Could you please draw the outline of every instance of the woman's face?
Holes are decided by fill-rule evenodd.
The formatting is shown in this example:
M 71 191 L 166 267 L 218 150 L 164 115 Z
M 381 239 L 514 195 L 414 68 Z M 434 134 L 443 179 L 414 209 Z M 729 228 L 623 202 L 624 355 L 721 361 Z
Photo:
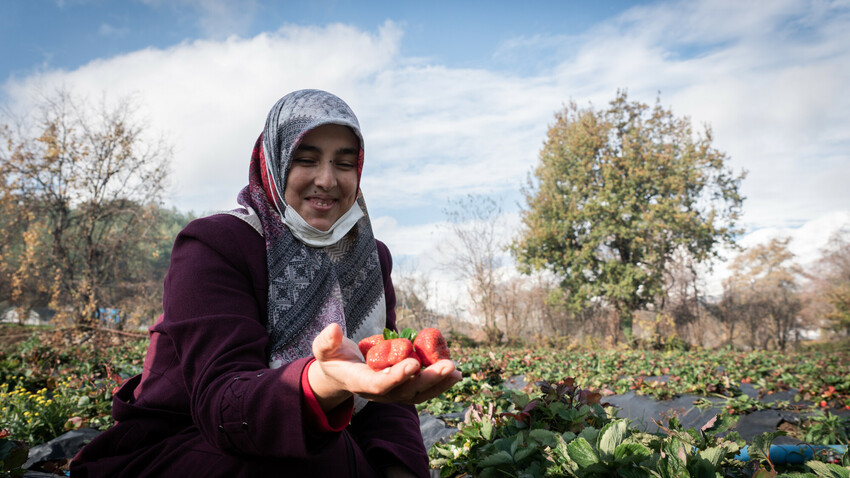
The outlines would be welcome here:
M 349 210 L 356 200 L 358 185 L 357 166 L 360 144 L 358 139 L 349 127 L 335 124 L 326 124 L 308 131 L 302 138 L 292 156 L 284 192 L 284 198 L 287 204 L 296 210 L 307 223 L 317 229 L 327 231 L 345 213 Z

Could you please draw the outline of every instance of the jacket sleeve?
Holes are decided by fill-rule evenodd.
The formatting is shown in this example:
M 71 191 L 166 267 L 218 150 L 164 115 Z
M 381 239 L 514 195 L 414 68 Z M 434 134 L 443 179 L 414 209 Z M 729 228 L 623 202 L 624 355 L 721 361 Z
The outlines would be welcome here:
M 420 429 L 419 417 L 414 406 L 399 404 L 386 404 L 371 402 L 354 416 L 349 429 L 371 464 L 378 470 L 394 465 L 404 465 L 418 476 L 425 478 L 429 476 L 429 463 Z M 387 311 L 387 328 L 396 329 L 396 316 L 395 312 L 396 298 L 391 276 L 392 260 L 389 250 L 382 242 L 377 241 L 378 251 L 382 269 Z
M 322 444 L 305 433 L 301 383 L 302 373 L 310 358 L 301 359 L 270 370 L 266 359 L 267 333 L 264 322 L 265 307 L 256 297 L 266 297 L 265 291 L 254 290 L 264 285 L 259 274 L 265 274 L 265 253 L 260 262 L 250 254 L 255 250 L 265 250 L 262 238 L 241 221 L 231 216 L 219 215 L 195 221 L 185 228 L 176 239 L 171 258 L 172 262 L 164 284 L 164 318 L 157 328 L 173 342 L 187 392 L 191 417 L 205 439 L 216 447 L 231 453 L 284 457 L 305 457 Z

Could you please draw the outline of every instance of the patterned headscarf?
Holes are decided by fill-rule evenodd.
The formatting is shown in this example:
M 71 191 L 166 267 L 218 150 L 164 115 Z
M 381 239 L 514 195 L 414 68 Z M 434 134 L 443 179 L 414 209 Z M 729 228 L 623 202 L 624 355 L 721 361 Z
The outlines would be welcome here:
M 358 121 L 350 107 L 335 95 L 319 90 L 300 90 L 286 95 L 275 104 L 269 113 L 264 131 L 256 141 L 249 169 L 249 184 L 239 194 L 237 200 L 245 209 L 230 211 L 253 226 L 265 237 L 268 271 L 268 306 L 269 358 L 270 366 L 275 367 L 312 354 L 312 341 L 319 332 L 331 323 L 339 323 L 347 337 L 356 340 L 380 332 L 385 325 L 386 316 L 383 280 L 374 237 L 363 197 L 359 190 L 359 180 L 363 164 L 363 142 Z M 326 247 L 312 247 L 299 240 L 284 223 L 283 214 L 286 209 L 284 194 L 292 154 L 306 132 L 325 124 L 338 124 L 350 127 L 360 142 L 360 153 L 358 157 L 358 194 L 354 207 L 360 208 L 363 215 L 341 240 Z

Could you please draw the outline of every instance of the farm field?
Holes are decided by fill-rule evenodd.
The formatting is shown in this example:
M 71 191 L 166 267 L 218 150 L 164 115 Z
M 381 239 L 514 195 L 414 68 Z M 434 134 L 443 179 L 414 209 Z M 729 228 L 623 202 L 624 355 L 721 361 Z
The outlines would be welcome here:
M 819 445 L 847 444 L 850 427 L 850 353 L 846 350 L 785 352 L 596 350 L 454 346 L 451 352 L 465 378 L 445 395 L 420 405 L 419 410 L 439 417 L 461 430 L 430 448 L 431 465 L 446 476 L 660 476 L 849 476 L 848 456 Z M 140 372 L 146 341 L 102 333 L 74 343 L 69 337 L 44 332 L 22 339 L 25 329 L 3 326 L 2 337 L 19 337 L 0 342 L 0 400 L 1 404 L 0 473 L 8 473 L 20 452 L 19 441 L 30 448 L 78 427 L 107 428 L 111 423 L 111 395 L 124 379 Z M 695 427 L 683 425 L 674 409 L 650 429 L 623 417 L 607 400 L 630 395 L 648 397 L 663 405 L 675 397 L 695 396 L 695 407 L 712 406 L 721 412 Z M 739 418 L 764 409 L 792 411 L 802 418 L 797 423 L 744 441 L 734 428 Z M 788 464 L 768 457 L 771 444 L 810 443 L 808 463 Z M 748 444 L 746 461 L 735 459 Z

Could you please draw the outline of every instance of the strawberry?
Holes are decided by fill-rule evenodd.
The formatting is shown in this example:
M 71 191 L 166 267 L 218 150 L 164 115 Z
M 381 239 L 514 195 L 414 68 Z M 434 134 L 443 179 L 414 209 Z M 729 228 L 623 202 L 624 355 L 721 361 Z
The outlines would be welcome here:
M 384 340 L 383 334 L 377 334 L 361 339 L 358 344 L 359 349 L 364 358 L 366 357 L 368 350 L 378 343 Z
M 419 359 L 410 340 L 403 338 L 395 338 L 397 339 L 384 340 L 380 341 L 369 349 L 366 355 L 366 363 L 374 370 L 378 371 L 394 365 L 407 358 L 413 358 L 419 361 Z
M 446 340 L 438 329 L 434 328 L 426 328 L 419 331 L 413 343 L 417 353 L 423 366 L 427 367 L 443 359 L 449 359 L 450 355 Z

